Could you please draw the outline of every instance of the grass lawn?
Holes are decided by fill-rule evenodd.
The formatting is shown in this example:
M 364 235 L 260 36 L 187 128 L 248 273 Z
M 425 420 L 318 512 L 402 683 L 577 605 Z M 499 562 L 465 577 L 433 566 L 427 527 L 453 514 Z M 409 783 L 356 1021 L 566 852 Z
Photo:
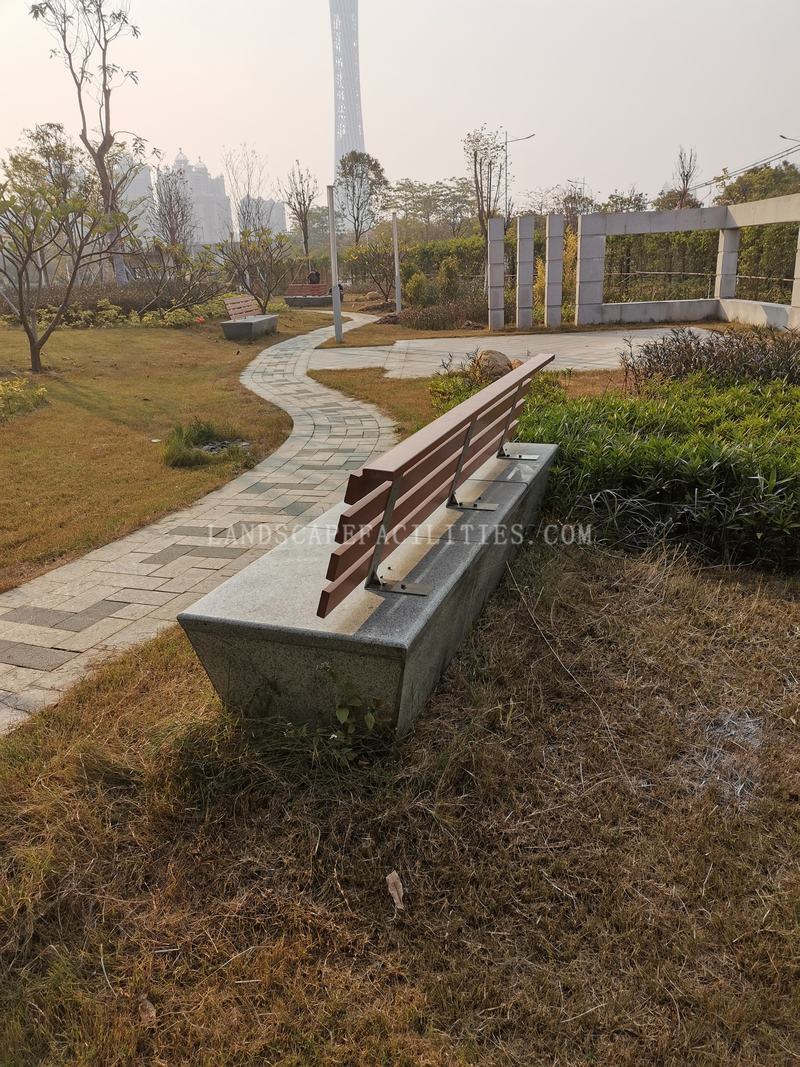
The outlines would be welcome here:
M 181 1064 L 401 1065 L 578 1063 L 787 1064 L 800 1050 L 797 1009 L 800 693 L 796 683 L 800 603 L 798 583 L 696 572 L 679 557 L 625 557 L 601 551 L 540 548 L 521 555 L 408 739 L 342 770 L 331 750 L 276 731 L 269 753 L 248 749 L 177 630 L 121 657 L 0 742 L 0 1058 L 4 1064 Z M 395 913 L 384 878 L 396 869 L 406 889 L 406 911 Z
M 310 371 L 309 376 L 324 385 L 359 400 L 374 404 L 395 420 L 399 436 L 406 437 L 431 421 L 437 414 L 431 401 L 430 378 L 396 380 L 387 377 L 381 368 L 359 369 L 327 369 Z M 561 373 L 559 377 L 569 396 L 595 396 L 611 390 L 620 390 L 625 380 L 621 370 L 594 371 Z
M 797 1000 L 800 755 L 800 580 L 694 567 L 680 551 L 629 556 L 599 547 L 575 549 L 537 543 L 518 557 L 409 736 L 386 750 L 364 749 L 347 768 L 323 731 L 313 740 L 276 725 L 265 749 L 253 749 L 220 706 L 186 641 L 177 629 L 116 659 L 0 741 L 0 1046 L 6 1065 L 185 1063 L 371 1066 L 581 1064 L 787 1064 L 800 1052 Z M 392 381 L 376 370 L 318 372 L 315 378 L 383 407 L 407 434 L 431 417 L 425 381 Z M 570 392 L 618 389 L 617 372 L 569 376 Z M 406 910 L 395 911 L 384 879 L 396 870 L 406 890 Z
M 0 525 L 0 591 L 180 508 L 230 479 L 236 472 L 230 462 L 191 469 L 176 469 L 165 466 L 160 442 L 176 422 L 198 417 L 231 427 L 251 443 L 259 460 L 283 442 L 291 427 L 289 417 L 241 387 L 238 376 L 259 348 L 224 341 L 217 324 L 188 330 L 133 328 L 57 332 L 45 350 L 46 373 L 36 379 L 47 389 L 47 402 L 41 407 L 0 424 L 0 484 L 2 488 L 2 521 Z M 0 330 L 0 378 L 27 369 L 27 346 L 21 330 Z M 328 317 L 305 311 L 291 311 L 280 316 L 278 335 L 264 340 L 265 346 L 326 324 Z

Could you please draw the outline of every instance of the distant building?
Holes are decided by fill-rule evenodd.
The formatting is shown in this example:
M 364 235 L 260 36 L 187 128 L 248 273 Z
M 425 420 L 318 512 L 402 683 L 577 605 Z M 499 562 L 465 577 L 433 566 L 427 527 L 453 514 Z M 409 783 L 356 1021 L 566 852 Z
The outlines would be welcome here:
M 227 194 L 223 176 L 212 177 L 204 163 L 200 160 L 194 165 L 190 164 L 188 159 L 180 149 L 173 169 L 184 177 L 194 209 L 196 229 L 196 240 L 198 244 L 215 244 L 228 238 L 232 231 L 233 225 L 230 200 Z
M 269 229 L 274 233 L 286 233 L 288 229 L 287 225 L 285 203 L 268 198 L 245 196 L 238 205 L 238 222 L 240 230 L 255 225 Z

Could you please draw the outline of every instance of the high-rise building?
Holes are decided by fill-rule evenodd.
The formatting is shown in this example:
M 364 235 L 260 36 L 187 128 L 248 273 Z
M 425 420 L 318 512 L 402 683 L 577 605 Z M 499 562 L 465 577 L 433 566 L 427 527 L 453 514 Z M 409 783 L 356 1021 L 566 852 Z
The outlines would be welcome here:
M 270 229 L 274 233 L 287 233 L 286 211 L 284 202 L 268 198 L 246 195 L 239 202 L 237 212 L 239 229 L 260 228 Z
M 365 144 L 361 100 L 359 54 L 358 19 L 358 0 L 330 0 L 330 7 L 333 53 L 335 112 L 335 148 L 334 175 L 337 171 L 340 158 L 352 151 L 365 152 Z
M 180 149 L 173 169 L 185 179 L 189 195 L 193 206 L 195 225 L 195 239 L 198 244 L 216 244 L 228 238 L 232 232 L 233 226 L 230 200 L 226 193 L 224 176 L 212 177 L 204 163 L 200 160 L 194 165 L 190 164 L 188 159 Z

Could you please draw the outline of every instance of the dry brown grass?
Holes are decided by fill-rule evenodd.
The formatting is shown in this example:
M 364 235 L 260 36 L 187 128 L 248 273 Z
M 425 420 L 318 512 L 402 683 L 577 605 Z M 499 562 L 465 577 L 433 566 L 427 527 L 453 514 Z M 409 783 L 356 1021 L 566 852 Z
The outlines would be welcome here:
M 330 369 L 309 371 L 309 376 L 326 386 L 363 402 L 374 404 L 395 421 L 398 434 L 402 439 L 430 422 L 438 414 L 432 403 L 430 389 L 431 378 L 407 379 L 398 380 L 387 377 L 381 368 L 360 369 Z M 595 396 L 610 391 L 622 391 L 625 386 L 623 371 L 618 370 L 563 372 L 559 376 L 569 396 Z
M 541 549 L 522 556 L 407 740 L 342 772 L 322 745 L 312 760 L 298 740 L 275 733 L 270 754 L 249 750 L 222 713 L 184 640 L 175 631 L 111 664 L 0 743 L 0 1056 L 4 1064 L 256 1064 L 787 1064 L 800 1053 L 796 988 L 800 772 L 799 585 L 697 572 L 680 560 Z M 384 880 L 396 868 L 405 884 L 407 911 L 395 914 Z
M 46 373 L 37 378 L 47 389 L 47 403 L 32 413 L 12 419 L 0 427 L 0 475 L 2 518 L 0 525 L 0 591 L 10 587 L 186 505 L 231 478 L 236 471 L 231 461 L 188 470 L 165 467 L 160 443 L 175 423 L 198 417 L 235 428 L 253 444 L 255 456 L 261 459 L 284 440 L 292 426 L 288 416 L 241 387 L 238 376 L 259 348 L 223 341 L 218 323 L 203 329 L 179 330 L 135 328 L 58 332 L 45 350 Z M 18 330 L 0 330 L 0 377 L 26 368 L 25 336 Z M 330 319 L 312 312 L 291 311 L 280 315 L 280 333 L 264 341 L 265 346 L 323 325 Z

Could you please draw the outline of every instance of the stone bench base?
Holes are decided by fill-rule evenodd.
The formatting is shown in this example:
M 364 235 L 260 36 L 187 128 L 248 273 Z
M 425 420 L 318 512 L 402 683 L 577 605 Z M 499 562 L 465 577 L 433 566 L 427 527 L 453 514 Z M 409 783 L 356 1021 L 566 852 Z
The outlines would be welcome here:
M 385 579 L 404 579 L 431 587 L 426 597 L 363 589 L 352 594 L 324 621 L 315 614 L 342 504 L 331 510 L 179 615 L 179 620 L 224 704 L 251 720 L 276 715 L 296 723 L 333 723 L 337 709 L 346 706 L 357 716 L 370 710 L 382 727 L 404 732 L 424 707 L 441 674 L 502 577 L 506 562 L 536 518 L 556 448 L 551 445 L 516 446 L 533 458 L 516 461 L 492 460 L 460 489 L 462 503 L 478 498 L 497 505 L 497 511 L 468 511 L 440 508 L 414 536 L 398 548 L 380 570 Z
M 272 314 L 222 321 L 223 336 L 228 340 L 241 341 L 249 341 L 261 336 L 276 332 L 279 316 Z
M 284 299 L 287 305 L 294 308 L 323 308 L 332 307 L 332 298 L 330 295 L 316 296 L 303 296 L 295 295 L 293 296 L 285 296 Z

